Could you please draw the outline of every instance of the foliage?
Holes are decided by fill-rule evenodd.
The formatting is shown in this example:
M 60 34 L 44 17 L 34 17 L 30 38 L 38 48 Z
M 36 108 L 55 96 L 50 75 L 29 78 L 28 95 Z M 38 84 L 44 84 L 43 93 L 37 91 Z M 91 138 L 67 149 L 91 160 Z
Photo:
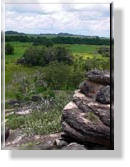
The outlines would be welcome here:
M 10 43 L 6 43 L 5 48 L 5 54 L 10 55 L 14 53 L 14 49 L 12 45 Z
M 12 81 L 10 84 L 11 85 L 15 87 L 10 88 L 13 90 L 13 94 L 14 94 L 16 99 L 19 101 L 29 101 L 31 99 L 32 95 L 34 95 L 42 92 L 46 90 L 47 88 L 47 86 L 45 80 L 43 78 L 43 74 L 39 71 L 34 72 L 36 73 L 31 74 L 31 75 L 24 72 L 22 72 L 14 73 Z
M 22 126 L 23 124 L 24 126 L 25 121 L 25 117 L 23 116 L 22 116 L 13 115 L 9 116 L 5 119 L 7 119 L 6 126 L 10 128 L 11 129 L 21 128 Z
M 42 47 L 31 47 L 26 50 L 22 58 L 21 57 L 21 61 L 19 59 L 18 62 L 25 62 L 23 63 L 26 64 L 33 66 L 44 66 L 48 64 L 53 61 L 64 62 L 68 64 L 72 64 L 73 60 L 72 56 L 70 52 L 67 48 L 58 46 L 59 47 L 48 47 L 50 48 Z
M 74 66 L 70 66 L 66 64 L 57 62 L 53 62 L 51 63 L 46 67 L 45 67 L 43 72 L 44 74 L 44 78 L 48 85 L 51 89 L 60 90 L 76 89 L 80 82 L 82 81 L 84 74 L 82 71 L 77 71 L 79 70 L 74 69 Z
M 110 43 L 110 39 L 106 38 L 94 37 L 86 37 L 82 38 L 78 37 L 72 37 L 56 36 L 58 37 L 54 37 L 50 38 L 50 41 L 55 44 L 82 44 L 97 45 L 109 45 Z M 38 37 L 35 35 L 36 36 L 23 35 L 19 34 L 15 35 L 16 34 L 12 35 L 7 35 L 6 33 L 5 40 L 7 42 L 15 41 L 22 42 L 30 42 L 39 43 L 39 41 L 44 41 L 44 45 L 46 43 L 45 40 L 47 41 L 49 40 L 45 37 Z
M 43 37 L 45 38 L 37 37 L 37 40 L 34 40 L 33 45 L 35 46 L 39 45 L 43 45 L 47 47 L 52 47 L 53 45 L 53 41 L 50 39 Z
M 102 47 L 98 49 L 98 53 L 106 57 L 110 57 L 110 48 L 104 47 Z
M 107 59 L 105 58 L 106 59 L 102 58 L 95 57 L 93 58 L 88 58 L 86 61 L 86 68 L 85 66 L 86 71 L 88 71 L 94 69 L 105 70 L 109 70 L 110 68 L 110 60 L 108 57 Z

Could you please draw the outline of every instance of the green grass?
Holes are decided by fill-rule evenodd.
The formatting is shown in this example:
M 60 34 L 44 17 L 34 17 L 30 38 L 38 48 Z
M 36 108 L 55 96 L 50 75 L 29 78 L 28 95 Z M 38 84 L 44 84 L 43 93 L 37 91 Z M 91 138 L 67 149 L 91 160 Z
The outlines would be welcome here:
M 62 111 L 65 105 L 71 100 L 73 92 L 71 91 L 56 91 L 55 94 L 56 95 L 54 99 L 53 97 L 53 103 L 51 103 L 48 107 L 47 103 L 45 103 L 41 102 L 40 107 L 39 109 L 34 109 L 31 115 L 20 116 L 15 114 L 7 116 L 6 117 L 6 126 L 12 129 L 22 128 L 27 134 L 31 134 L 31 135 L 35 134 L 39 134 L 41 135 L 54 133 L 62 131 L 61 130 L 61 121 Z M 35 105 L 37 105 L 36 103 Z
M 78 53 L 78 54 L 82 53 L 97 54 L 98 47 L 99 48 L 104 46 L 98 45 L 92 45 L 78 44 L 62 44 L 62 46 L 66 46 L 68 48 L 73 52 L 71 53 Z M 109 47 L 108 45 L 107 47 Z
M 87 115 L 87 119 L 88 119 L 93 122 L 96 123 L 99 121 L 98 117 L 92 112 L 88 112 Z
M 21 57 L 23 54 L 26 48 L 27 48 L 32 45 L 31 43 L 27 43 L 26 41 L 26 43 L 20 42 L 10 42 L 11 44 L 14 48 L 14 54 L 10 55 L 6 55 L 5 58 L 5 63 L 7 64 L 12 63 L 16 63 L 17 59 Z

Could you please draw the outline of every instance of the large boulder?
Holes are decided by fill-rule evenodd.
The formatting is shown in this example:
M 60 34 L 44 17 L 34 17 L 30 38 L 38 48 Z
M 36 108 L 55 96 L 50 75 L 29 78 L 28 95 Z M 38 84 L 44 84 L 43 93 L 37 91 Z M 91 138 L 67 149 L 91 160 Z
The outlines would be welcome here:
M 74 139 L 75 141 L 82 142 L 85 144 L 87 144 L 87 142 L 90 142 L 99 144 L 107 146 L 111 145 L 110 144 L 110 130 L 109 126 L 110 124 L 109 113 L 109 109 L 103 110 L 102 106 L 100 109 L 99 107 L 94 104 L 90 105 L 88 105 L 88 109 L 90 106 L 90 110 L 84 110 L 87 112 L 85 112 L 78 108 L 73 108 L 69 110 L 64 110 L 62 118 L 62 126 L 64 130 L 64 131 L 69 137 Z
M 100 83 L 101 84 L 106 85 L 110 84 L 110 73 L 106 71 L 92 70 L 93 71 L 89 71 L 86 75 L 86 77 L 89 78 L 87 79 L 96 83 Z
M 100 147 L 110 148 L 111 143 L 110 142 L 110 85 L 106 85 L 110 83 L 110 77 L 108 73 L 102 71 L 98 71 L 94 70 L 96 71 L 91 71 L 87 73 L 87 80 L 81 83 L 78 90 L 75 91 L 72 101 L 65 106 L 63 111 L 62 118 L 62 126 L 64 134 L 67 140 L 69 139 L 74 142 L 82 143 L 86 146 L 91 143 L 97 145 L 102 146 Z
M 100 102 L 104 104 L 110 104 L 110 86 L 108 85 L 103 87 L 97 92 L 96 97 L 96 101 Z
M 97 91 L 98 90 L 102 87 L 102 85 L 98 83 L 95 83 L 91 81 L 86 80 L 82 82 L 79 86 L 80 92 L 90 97 L 96 96 L 95 95 L 95 94 Z

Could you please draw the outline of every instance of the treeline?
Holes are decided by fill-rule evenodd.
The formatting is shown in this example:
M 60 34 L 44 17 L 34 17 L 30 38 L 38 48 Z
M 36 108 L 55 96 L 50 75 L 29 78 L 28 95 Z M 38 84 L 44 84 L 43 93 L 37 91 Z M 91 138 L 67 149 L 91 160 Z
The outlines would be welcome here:
M 94 37 L 95 38 L 90 37 L 92 38 L 89 38 L 85 37 L 87 38 L 73 37 L 55 37 L 51 38 L 43 37 L 30 36 L 24 35 L 6 35 L 5 37 L 5 41 L 8 42 L 16 41 L 21 42 L 33 42 L 35 46 L 36 45 L 40 45 L 38 44 L 46 45 L 46 43 L 48 43 L 52 45 L 53 44 L 81 44 L 98 45 L 110 45 L 110 39 L 106 38 Z

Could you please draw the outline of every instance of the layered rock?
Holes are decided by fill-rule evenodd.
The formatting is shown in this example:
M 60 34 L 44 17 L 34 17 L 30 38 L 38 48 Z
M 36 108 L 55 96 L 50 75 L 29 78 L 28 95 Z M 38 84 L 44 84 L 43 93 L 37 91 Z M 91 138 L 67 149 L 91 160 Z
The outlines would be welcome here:
M 110 76 L 108 72 L 107 72 L 95 70 L 88 72 L 86 76 L 87 80 L 80 84 L 79 88 L 80 89 L 75 91 L 72 101 L 65 106 L 63 111 L 62 120 L 62 126 L 64 134 L 64 137 L 70 139 L 74 142 L 84 143 L 84 145 L 88 145 L 88 143 L 91 143 L 109 147 L 110 145 Z

